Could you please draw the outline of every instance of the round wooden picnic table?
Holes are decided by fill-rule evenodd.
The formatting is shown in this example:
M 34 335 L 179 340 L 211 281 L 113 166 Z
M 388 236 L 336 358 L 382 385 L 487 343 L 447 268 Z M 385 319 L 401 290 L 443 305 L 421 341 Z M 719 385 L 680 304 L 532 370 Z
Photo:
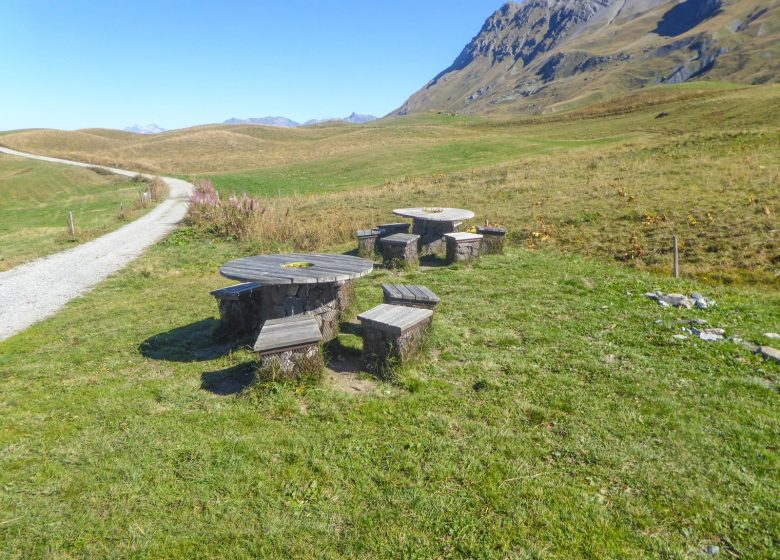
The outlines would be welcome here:
M 288 253 L 284 254 L 255 256 L 237 259 L 224 264 L 220 269 L 220 273 L 225 277 L 236 280 L 254 282 L 264 285 L 329 283 L 350 281 L 368 274 L 373 270 L 373 263 L 365 259 L 347 255 L 308 253 Z
M 440 222 L 455 222 L 474 218 L 474 212 L 468 210 L 455 208 L 402 208 L 393 210 L 394 214 L 404 217 L 411 218 L 414 220 Z
M 413 219 L 412 233 L 419 235 L 418 250 L 421 255 L 437 252 L 445 247 L 444 234 L 457 232 L 463 220 L 474 219 L 475 213 L 469 210 L 454 208 L 401 208 L 393 210 L 393 214 Z
M 220 274 L 231 279 L 260 284 L 260 302 L 254 301 L 261 321 L 303 314 L 313 315 L 317 320 L 325 340 L 330 340 L 338 334 L 338 325 L 342 312 L 347 308 L 354 280 L 370 273 L 373 269 L 373 262 L 361 258 L 345 255 L 310 253 L 288 253 L 247 257 L 228 262 L 220 268 Z

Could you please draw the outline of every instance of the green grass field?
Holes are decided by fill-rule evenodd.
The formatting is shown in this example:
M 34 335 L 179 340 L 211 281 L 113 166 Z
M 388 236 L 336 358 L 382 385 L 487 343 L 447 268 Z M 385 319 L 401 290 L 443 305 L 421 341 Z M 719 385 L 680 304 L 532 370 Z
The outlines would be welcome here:
M 91 239 L 121 226 L 126 220 L 135 219 L 143 210 L 135 207 L 140 186 L 127 178 L 114 175 L 102 175 L 88 169 L 76 168 L 2 155 L 0 159 L 0 241 L 0 272 L 29 260 L 69 248 L 80 242 Z M 67 229 L 67 216 L 69 211 L 73 211 L 77 230 L 76 238 L 71 238 Z M 124 220 L 118 218 L 121 204 L 124 209 Z
M 52 557 L 218 558 L 283 557 L 358 558 L 438 557 L 519 558 L 695 558 L 711 543 L 739 558 L 768 558 L 777 552 L 780 515 L 777 508 L 780 367 L 760 360 L 735 344 L 671 339 L 694 317 L 754 341 L 780 324 L 778 293 L 721 287 L 706 290 L 720 305 L 709 311 L 667 311 L 640 296 L 645 290 L 701 290 L 697 284 L 672 281 L 581 258 L 518 250 L 474 264 L 398 274 L 379 271 L 358 283 L 355 312 L 380 302 L 382 281 L 425 283 L 443 298 L 424 357 L 368 393 L 351 396 L 329 386 L 257 385 L 236 394 L 219 394 L 251 379 L 253 358 L 248 351 L 220 346 L 211 339 L 216 306 L 207 291 L 227 283 L 215 273 L 219 264 L 238 254 L 236 245 L 196 239 L 185 229 L 52 319 L 0 344 L 0 414 L 0 556 L 9 558 Z M 342 334 L 338 352 L 360 347 L 354 334 Z

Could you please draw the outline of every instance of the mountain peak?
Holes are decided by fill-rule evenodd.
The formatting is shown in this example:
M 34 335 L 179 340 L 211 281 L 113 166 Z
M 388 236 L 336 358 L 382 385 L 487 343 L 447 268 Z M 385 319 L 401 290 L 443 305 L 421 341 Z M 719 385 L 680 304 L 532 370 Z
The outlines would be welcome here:
M 155 134 L 165 132 L 165 129 L 160 127 L 155 124 L 150 124 L 146 125 L 136 125 L 124 128 L 123 131 L 139 134 Z
M 539 112 L 574 101 L 596 100 L 606 95 L 658 83 L 675 83 L 705 76 L 733 81 L 752 82 L 777 81 L 780 74 L 780 30 L 776 25 L 780 12 L 780 1 L 759 9 L 747 2 L 731 0 L 527 0 L 523 2 L 508 2 L 487 18 L 480 30 L 450 65 L 410 98 L 394 114 L 439 110 L 473 113 L 500 110 Z

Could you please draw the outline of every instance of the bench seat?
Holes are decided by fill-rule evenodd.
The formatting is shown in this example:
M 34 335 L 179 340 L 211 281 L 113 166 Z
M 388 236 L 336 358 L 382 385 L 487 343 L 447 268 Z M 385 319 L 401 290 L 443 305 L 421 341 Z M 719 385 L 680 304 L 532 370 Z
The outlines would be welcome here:
M 379 373 L 386 372 L 388 364 L 392 361 L 402 363 L 407 360 L 418 351 L 424 336 L 432 320 L 433 310 L 387 304 L 382 304 L 358 315 L 362 327 L 363 349 L 363 356 L 368 368 Z
M 483 236 L 484 235 L 464 232 L 458 232 L 454 233 L 449 233 L 444 236 L 446 241 L 446 262 L 449 264 L 457 262 L 465 262 L 475 259 L 480 256 L 480 252 Z
M 220 319 L 219 333 L 230 338 L 239 338 L 256 333 L 261 323 L 260 313 L 261 305 L 261 285 L 253 282 L 245 282 L 209 292 L 217 301 L 219 307 Z
M 418 263 L 418 247 L 419 235 L 403 233 L 397 233 L 389 236 L 384 237 L 379 240 L 383 257 L 384 265 L 389 268 L 415 267 Z
M 260 283 L 246 282 L 215 290 L 209 293 L 218 300 L 228 300 L 235 301 L 248 298 L 255 290 L 259 290 L 261 287 Z
M 319 377 L 323 367 L 322 355 L 319 344 L 323 339 L 316 318 L 304 315 L 294 316 L 268 320 L 262 326 L 253 348 L 260 354 L 260 371 L 273 379 L 281 378 L 292 379 Z
M 440 301 L 440 298 L 428 288 L 426 286 L 416 285 L 390 284 L 382 284 L 384 303 L 389 304 L 423 308 L 433 310 Z

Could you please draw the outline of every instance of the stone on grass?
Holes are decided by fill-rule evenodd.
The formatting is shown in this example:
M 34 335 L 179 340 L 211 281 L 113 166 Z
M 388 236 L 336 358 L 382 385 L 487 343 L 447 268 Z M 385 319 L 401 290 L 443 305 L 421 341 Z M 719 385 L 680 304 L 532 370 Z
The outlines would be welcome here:
M 697 335 L 701 340 L 708 341 L 720 341 L 724 340 L 725 330 L 720 328 L 713 328 L 699 329 L 693 328 L 692 330 L 693 334 Z
M 764 358 L 764 359 L 773 361 L 780 364 L 780 350 L 767 346 L 760 346 L 756 352 Z
M 772 332 L 768 332 L 763 334 L 764 337 L 775 340 L 779 340 L 780 338 L 780 334 Z
M 717 305 L 715 301 L 707 298 L 698 293 L 694 293 L 689 297 L 682 294 L 673 293 L 665 294 L 658 290 L 657 291 L 644 293 L 644 297 L 655 301 L 663 307 L 679 307 L 690 309 L 694 307 L 701 309 L 706 309 Z
M 659 297 L 659 302 L 664 302 L 671 306 L 678 307 L 683 307 L 689 309 L 693 306 L 693 302 L 686 296 L 682 294 L 676 294 L 666 294 Z
M 712 556 L 719 554 L 720 550 L 719 546 L 715 545 L 708 545 L 705 550 L 705 554 Z

